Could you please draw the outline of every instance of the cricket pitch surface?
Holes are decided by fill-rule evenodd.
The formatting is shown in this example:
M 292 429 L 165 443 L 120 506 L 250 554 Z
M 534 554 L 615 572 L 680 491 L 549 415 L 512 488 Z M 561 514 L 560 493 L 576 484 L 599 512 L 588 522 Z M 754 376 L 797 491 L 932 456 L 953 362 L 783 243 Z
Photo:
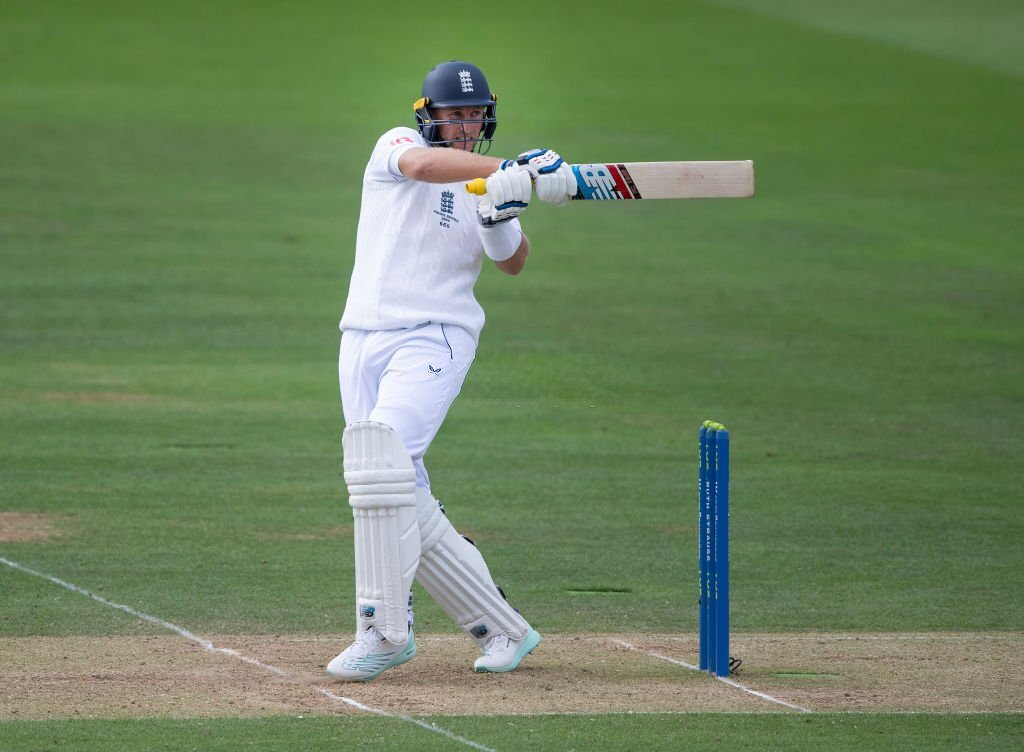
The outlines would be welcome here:
M 696 662 L 697 639 L 666 635 L 634 634 L 580 635 L 548 634 L 517 671 L 509 674 L 476 674 L 472 670 L 476 647 L 459 634 L 417 635 L 418 657 L 367 684 L 334 682 L 323 673 L 323 665 L 348 644 L 350 635 L 208 635 L 213 650 L 173 635 L 98 637 L 0 637 L 0 719 L 257 716 L 276 714 L 306 715 L 362 712 L 360 704 L 396 715 L 584 714 L 631 712 L 1024 712 L 1024 632 L 869 634 L 847 633 L 733 634 L 732 653 L 744 663 L 728 684 L 687 666 Z

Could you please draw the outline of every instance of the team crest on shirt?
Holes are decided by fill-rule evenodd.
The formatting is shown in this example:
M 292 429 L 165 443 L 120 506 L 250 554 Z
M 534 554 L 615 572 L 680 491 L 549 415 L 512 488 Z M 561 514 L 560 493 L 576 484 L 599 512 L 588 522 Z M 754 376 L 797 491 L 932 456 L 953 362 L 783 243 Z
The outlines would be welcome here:
M 439 210 L 435 208 L 434 213 L 440 217 L 439 223 L 441 227 L 450 228 L 453 222 L 457 224 L 460 221 L 454 215 L 454 209 L 455 195 L 451 190 L 442 190 Z

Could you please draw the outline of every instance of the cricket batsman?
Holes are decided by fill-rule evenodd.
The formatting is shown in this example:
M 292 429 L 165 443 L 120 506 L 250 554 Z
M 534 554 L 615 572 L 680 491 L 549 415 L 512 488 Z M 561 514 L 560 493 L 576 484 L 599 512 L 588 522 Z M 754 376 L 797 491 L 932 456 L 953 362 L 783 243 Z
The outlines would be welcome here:
M 553 150 L 532 149 L 513 161 L 487 156 L 497 126 L 496 99 L 479 67 L 466 62 L 451 61 L 439 64 L 426 74 L 421 97 L 414 105 L 416 128 L 396 127 L 379 137 L 365 169 L 353 272 L 340 327 L 339 383 L 346 427 L 343 434 L 344 471 L 354 522 L 356 633 L 354 642 L 325 667 L 329 676 L 348 681 L 367 681 L 415 656 L 411 586 L 414 578 L 482 650 L 473 667 L 478 672 L 511 672 L 541 641 L 539 633 L 507 602 L 475 545 L 458 533 L 433 495 L 423 458 L 472 365 L 485 315 L 473 292 L 485 258 L 508 276 L 523 271 L 531 245 L 519 223 L 533 196 L 562 206 L 578 189 L 570 168 Z M 468 194 L 465 181 L 486 178 L 486 195 L 480 198 Z

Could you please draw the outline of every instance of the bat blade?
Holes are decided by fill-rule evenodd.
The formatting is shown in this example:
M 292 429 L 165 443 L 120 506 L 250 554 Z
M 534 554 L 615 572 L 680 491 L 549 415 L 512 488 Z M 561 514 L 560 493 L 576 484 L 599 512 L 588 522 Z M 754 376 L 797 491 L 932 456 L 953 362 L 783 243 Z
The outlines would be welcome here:
M 746 198 L 754 195 L 754 173 L 753 162 L 749 160 L 729 161 L 649 162 L 600 164 L 581 164 L 571 166 L 579 188 L 573 200 L 683 199 L 696 198 Z
M 646 162 L 570 165 L 578 187 L 574 200 L 688 199 L 697 198 L 746 198 L 754 195 L 754 163 L 749 160 L 733 161 L 698 161 Z M 486 182 L 482 177 L 466 183 L 467 192 L 482 196 L 486 194 Z

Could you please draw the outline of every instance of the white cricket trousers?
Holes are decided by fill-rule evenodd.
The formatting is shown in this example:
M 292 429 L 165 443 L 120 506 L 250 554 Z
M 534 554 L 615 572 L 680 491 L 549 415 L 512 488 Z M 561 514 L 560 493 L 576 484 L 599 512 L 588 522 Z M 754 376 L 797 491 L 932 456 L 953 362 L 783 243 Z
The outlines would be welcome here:
M 386 424 L 395 430 L 412 458 L 419 487 L 430 490 L 429 478 L 423 463 L 423 457 L 442 424 L 448 410 L 459 393 L 476 351 L 476 341 L 466 330 L 454 325 L 426 324 L 415 328 L 383 331 L 345 330 L 342 335 L 339 358 L 339 380 L 345 423 L 370 420 Z

